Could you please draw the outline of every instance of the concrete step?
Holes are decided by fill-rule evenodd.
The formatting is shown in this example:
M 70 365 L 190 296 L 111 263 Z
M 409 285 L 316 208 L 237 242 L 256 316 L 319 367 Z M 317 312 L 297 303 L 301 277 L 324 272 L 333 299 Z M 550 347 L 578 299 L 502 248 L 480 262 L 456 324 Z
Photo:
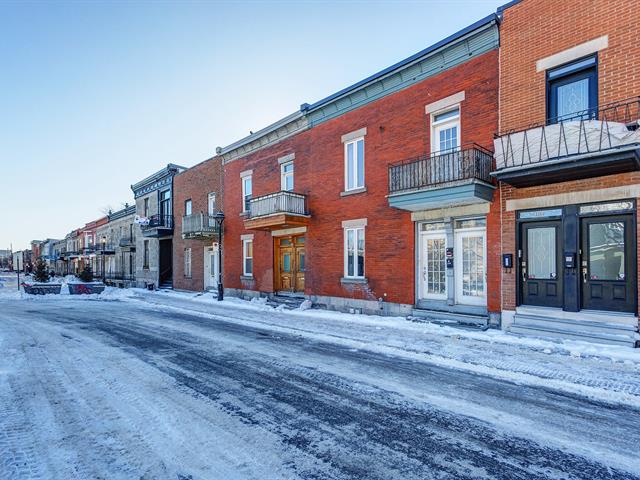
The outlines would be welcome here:
M 560 328 L 555 328 L 551 326 L 540 327 L 533 325 L 525 325 L 513 323 L 509 328 L 510 333 L 544 338 L 561 339 L 571 339 L 584 341 L 594 343 L 635 347 L 640 341 L 640 337 L 629 335 L 618 335 L 610 333 L 596 333 L 582 332 Z
M 457 313 L 447 312 L 434 310 L 418 309 L 413 309 L 412 314 L 412 319 L 420 321 L 427 321 L 431 323 L 435 323 L 445 325 L 464 325 L 479 328 L 484 328 L 488 327 L 488 315 L 477 315 Z
M 537 327 L 551 326 L 555 328 L 559 328 L 573 331 L 598 333 L 598 332 L 618 334 L 632 334 L 637 331 L 637 327 L 630 324 L 605 322 L 590 320 L 579 320 L 564 318 L 558 318 L 550 316 L 522 314 L 516 313 L 513 323 L 525 326 L 526 325 Z
M 306 299 L 303 297 L 291 296 L 286 296 L 274 295 L 276 296 L 269 297 L 266 304 L 276 308 L 282 306 L 286 309 L 291 310 L 298 309 L 302 303 Z

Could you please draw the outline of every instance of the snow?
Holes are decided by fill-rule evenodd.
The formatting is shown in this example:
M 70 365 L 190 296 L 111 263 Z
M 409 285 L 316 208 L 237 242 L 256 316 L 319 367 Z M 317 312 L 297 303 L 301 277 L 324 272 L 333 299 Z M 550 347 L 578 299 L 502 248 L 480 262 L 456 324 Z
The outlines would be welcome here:
M 475 332 L 393 318 L 310 310 L 279 311 L 261 300 L 245 301 L 230 297 L 219 303 L 212 295 L 107 288 L 102 295 L 72 296 L 31 296 L 18 294 L 17 285 L 4 278 L 0 282 L 0 392 L 0 459 L 0 478 L 127 478 L 260 479 L 463 478 L 486 479 L 537 478 L 596 479 L 640 478 L 637 454 L 640 426 L 640 364 L 636 350 L 519 338 L 497 331 Z

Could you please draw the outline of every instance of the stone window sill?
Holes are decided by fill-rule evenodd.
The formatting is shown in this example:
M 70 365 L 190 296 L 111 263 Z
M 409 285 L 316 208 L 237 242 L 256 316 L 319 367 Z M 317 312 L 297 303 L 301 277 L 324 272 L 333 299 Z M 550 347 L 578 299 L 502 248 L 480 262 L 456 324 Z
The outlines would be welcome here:
M 253 281 L 254 279 L 255 278 L 251 275 L 241 275 L 240 278 L 240 280 L 249 281 Z
M 367 284 L 369 280 L 365 277 L 358 277 L 354 278 L 350 277 L 342 277 L 339 281 L 343 284 Z
M 345 191 L 340 192 L 341 197 L 364 193 L 368 192 L 366 186 L 361 188 Z

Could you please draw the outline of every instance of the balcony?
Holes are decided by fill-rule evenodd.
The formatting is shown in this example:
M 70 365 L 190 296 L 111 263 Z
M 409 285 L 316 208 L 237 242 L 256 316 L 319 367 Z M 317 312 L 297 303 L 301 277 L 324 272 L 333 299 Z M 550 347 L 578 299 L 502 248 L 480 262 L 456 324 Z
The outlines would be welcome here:
M 495 188 L 490 174 L 492 169 L 493 161 L 492 153 L 476 144 L 468 144 L 457 150 L 433 155 L 424 155 L 389 166 L 389 191 L 388 200 L 391 207 L 414 212 L 439 208 L 490 202 Z
M 136 243 L 136 241 L 135 236 L 126 236 L 128 237 L 123 237 L 119 239 L 118 245 L 122 250 L 123 251 L 135 251 Z
M 218 235 L 216 219 L 215 215 L 211 215 L 202 213 L 197 213 L 199 214 L 186 215 L 182 217 L 182 239 L 208 239 L 217 238 Z
M 163 215 L 157 214 L 149 217 L 148 223 L 141 225 L 142 232 L 144 237 L 152 237 L 156 238 L 171 235 L 173 231 L 173 215 Z
M 635 171 L 640 169 L 640 97 L 631 99 L 576 113 L 517 131 L 508 131 L 494 138 L 496 169 L 492 174 L 499 180 L 517 187 L 526 187 Z
M 249 203 L 249 210 L 245 219 L 245 228 L 270 231 L 271 230 L 305 226 L 309 223 L 310 215 L 307 208 L 307 195 L 286 191 L 280 191 L 251 199 Z

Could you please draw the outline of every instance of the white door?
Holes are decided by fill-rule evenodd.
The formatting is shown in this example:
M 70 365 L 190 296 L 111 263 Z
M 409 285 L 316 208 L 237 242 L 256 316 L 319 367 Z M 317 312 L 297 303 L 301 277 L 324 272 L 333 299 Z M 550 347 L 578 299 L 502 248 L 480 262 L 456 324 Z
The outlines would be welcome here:
M 421 233 L 421 269 L 420 273 L 421 289 L 421 296 L 425 299 L 434 299 L 443 300 L 447 299 L 446 256 L 446 234 L 443 230 L 435 232 Z
M 456 303 L 471 305 L 486 305 L 486 233 L 484 228 L 480 229 L 467 229 L 455 231 L 455 259 Z
M 212 289 L 217 288 L 218 279 L 218 263 L 217 248 L 209 247 L 205 247 L 204 254 L 204 285 L 205 289 Z

